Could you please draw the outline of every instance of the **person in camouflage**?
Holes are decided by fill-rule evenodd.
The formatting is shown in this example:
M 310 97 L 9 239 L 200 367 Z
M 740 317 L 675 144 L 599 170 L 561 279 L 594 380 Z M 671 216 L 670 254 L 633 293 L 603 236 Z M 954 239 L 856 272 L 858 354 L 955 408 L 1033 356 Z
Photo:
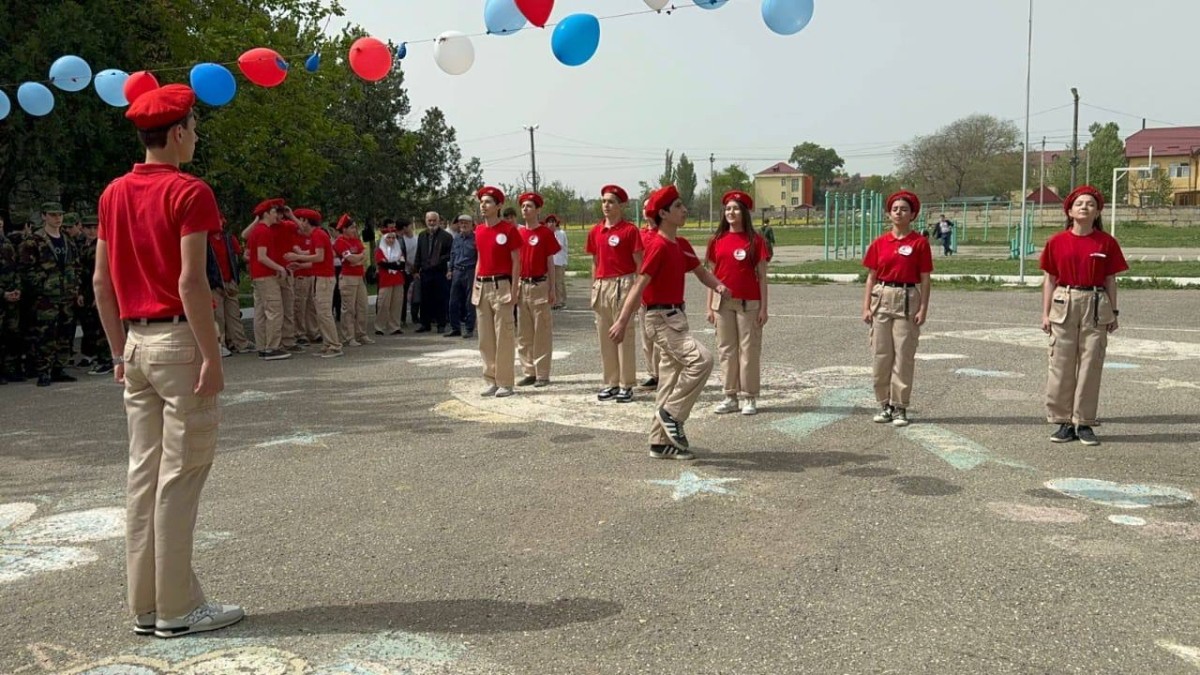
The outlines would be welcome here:
M 7 236 L 0 232 L 0 385 L 25 380 L 21 374 L 20 355 L 22 344 L 19 322 L 21 289 L 17 265 L 16 250 Z
M 101 325 L 92 282 L 96 259 L 98 218 L 94 216 L 84 216 L 82 223 L 83 235 L 83 242 L 80 249 L 81 273 L 80 285 L 83 302 L 77 313 L 78 320 L 82 333 L 80 348 L 82 359 L 81 366 L 91 366 L 88 375 L 101 375 L 111 373 L 113 368 L 109 346 Z
M 35 318 L 29 332 L 34 345 L 39 386 L 48 386 L 53 382 L 72 382 L 76 379 L 62 371 L 72 350 L 75 310 L 83 304 L 80 292 L 80 261 L 74 242 L 62 230 L 63 211 L 59 203 L 47 202 L 42 205 L 43 228 L 24 240 L 18 250 L 18 262 L 22 283 L 22 293 L 31 298 Z

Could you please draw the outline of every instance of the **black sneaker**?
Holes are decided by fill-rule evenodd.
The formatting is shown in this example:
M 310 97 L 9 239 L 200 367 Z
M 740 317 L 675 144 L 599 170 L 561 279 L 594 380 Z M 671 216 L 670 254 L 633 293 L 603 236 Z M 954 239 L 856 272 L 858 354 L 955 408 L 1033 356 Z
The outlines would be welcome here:
M 550 385 L 550 380 L 546 379 L 540 379 L 536 380 L 533 386 L 536 388 L 542 388 L 546 387 Z
M 444 337 L 448 338 L 457 337 L 462 337 L 463 334 L 458 330 L 451 330 L 450 332 L 446 333 Z
M 475 332 L 473 331 L 466 331 L 462 336 L 463 339 L 474 339 L 475 337 Z
M 515 385 L 521 387 L 529 386 L 535 384 L 537 380 L 535 376 L 526 376 L 520 380 Z
M 1082 444 L 1088 446 L 1096 446 L 1100 445 L 1100 441 L 1096 436 L 1090 426 L 1077 426 L 1075 430 L 1075 435 Z
M 114 364 L 109 361 L 100 361 L 92 369 L 88 371 L 88 375 L 103 375 L 112 373 L 114 369 Z
M 296 344 L 300 346 L 307 346 L 310 342 L 306 339 L 308 338 L 301 337 L 296 339 Z
M 292 345 L 284 348 L 284 350 L 290 353 L 302 353 L 306 350 L 301 346 L 297 344 L 296 345 Z
M 52 379 L 50 374 L 46 373 L 38 376 L 36 386 L 41 387 L 49 387 L 52 383 Z
M 60 370 L 52 371 L 51 378 L 52 381 L 58 383 L 70 383 L 77 382 L 77 378 L 66 373 Z
M 639 384 L 640 388 L 645 389 L 657 389 L 658 383 L 658 379 L 655 377 L 650 377 Z
M 656 420 L 671 441 L 673 446 L 681 450 L 687 450 L 689 447 L 689 443 L 683 428 L 683 423 L 676 420 L 663 408 L 658 408 L 656 416 Z
M 601 390 L 597 395 L 597 399 L 601 401 L 609 401 L 616 397 L 620 390 L 616 387 L 611 387 Z
M 1072 425 L 1066 423 L 1062 423 L 1054 434 L 1050 438 L 1051 442 L 1060 443 L 1069 442 L 1077 440 L 1076 432 Z
M 694 459 L 694 455 L 687 450 L 681 450 L 671 445 L 651 445 L 650 450 L 650 457 L 658 459 L 683 460 L 690 460 Z
M 429 326 L 425 326 L 423 325 L 416 330 L 415 333 L 421 334 L 423 333 L 427 333 L 431 332 L 431 328 Z
M 633 392 L 632 388 L 620 388 L 614 398 L 619 403 L 625 403 L 632 402 L 633 398 Z

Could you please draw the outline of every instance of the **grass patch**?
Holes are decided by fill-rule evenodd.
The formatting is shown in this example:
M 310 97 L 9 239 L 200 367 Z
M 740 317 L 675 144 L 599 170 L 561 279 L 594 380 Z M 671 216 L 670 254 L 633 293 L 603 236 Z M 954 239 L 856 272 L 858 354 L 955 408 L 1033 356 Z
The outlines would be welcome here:
M 952 258 L 946 259 L 938 257 L 934 263 L 934 274 L 958 274 L 986 276 L 1018 275 L 1019 263 L 1015 260 L 989 260 Z M 1177 277 L 1200 277 L 1200 263 L 1184 262 L 1130 261 L 1130 269 L 1124 276 Z M 831 260 L 772 266 L 770 272 L 798 274 L 849 273 L 861 273 L 863 268 L 858 260 Z M 1026 275 L 1038 276 L 1042 275 L 1036 259 L 1027 259 L 1025 269 Z

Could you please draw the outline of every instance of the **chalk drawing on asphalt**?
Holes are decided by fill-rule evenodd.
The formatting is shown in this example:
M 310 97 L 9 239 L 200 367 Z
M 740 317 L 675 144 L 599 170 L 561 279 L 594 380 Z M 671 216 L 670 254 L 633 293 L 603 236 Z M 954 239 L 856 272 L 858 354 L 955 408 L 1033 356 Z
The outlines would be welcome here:
M 1141 380 L 1135 381 L 1141 384 L 1146 384 L 1154 386 L 1156 390 L 1166 390 L 1179 389 L 1200 391 L 1200 383 L 1186 381 L 1182 381 L 1169 378 L 1160 378 L 1156 381 L 1143 381 Z
M 672 499 L 678 501 L 701 494 L 732 495 L 737 494 L 730 488 L 724 485 L 741 480 L 734 478 L 712 478 L 690 471 L 683 471 L 677 479 L 671 480 L 647 480 L 646 482 L 655 485 L 664 486 L 672 488 Z
M 927 451 L 959 470 L 970 470 L 984 465 L 991 464 L 1027 470 L 1033 470 L 1029 465 L 993 455 L 989 449 L 970 439 L 936 425 L 920 423 L 898 430 L 899 435 L 915 443 Z
M 1119 362 L 1107 362 L 1103 365 L 1103 369 L 1108 370 L 1134 370 L 1140 368 L 1138 364 Z
M 1184 490 L 1168 486 L 1114 482 L 1102 480 L 1079 478 L 1063 478 L 1046 481 L 1045 487 L 1070 497 L 1116 508 L 1130 509 L 1183 506 L 1195 501 L 1194 495 Z
M 1138 527 L 1146 525 L 1147 521 L 1143 518 L 1122 514 L 1108 515 L 1107 520 L 1115 524 L 1121 525 Z
M 274 438 L 255 444 L 254 447 L 259 448 L 268 448 L 284 446 L 314 446 L 327 447 L 321 439 L 337 436 L 340 435 L 335 432 L 317 433 L 300 432 Z
M 1071 509 L 1030 505 L 1012 502 L 992 502 L 987 504 L 988 510 L 1002 518 L 1009 521 L 1045 524 L 1071 524 L 1083 522 L 1087 519 L 1087 515 L 1078 511 Z
M 943 353 L 918 353 L 914 356 L 916 360 L 927 361 L 932 361 L 955 360 L 966 358 L 966 356 L 961 354 Z
M 98 559 L 98 555 L 88 547 L 80 545 L 124 536 L 124 508 L 100 508 L 54 514 L 33 519 L 38 507 L 34 504 L 21 502 L 0 504 L 0 583 L 9 583 L 44 573 L 69 569 L 92 563 Z
M 482 358 L 478 349 L 462 348 L 456 348 L 437 351 L 424 352 L 419 356 L 406 360 L 413 365 L 446 368 L 482 368 Z M 557 361 L 566 360 L 572 352 L 554 350 L 552 354 L 552 360 Z M 519 363 L 519 359 L 514 359 L 514 363 Z
M 1161 648 L 1164 649 L 1178 657 L 1185 663 L 1195 669 L 1200 670 L 1200 648 L 1196 647 L 1183 645 L 1165 640 L 1157 640 L 1156 645 Z
M 1162 361 L 1200 360 L 1200 343 L 1154 340 L 1126 337 L 1114 333 L 1109 339 L 1106 352 L 1109 357 L 1137 358 Z M 937 336 L 997 343 L 1046 350 L 1048 345 L 1048 337 L 1039 328 L 998 328 L 976 330 L 956 331 L 937 333 Z
M 968 377 L 985 378 L 1011 379 L 1024 377 L 1023 373 L 1007 371 L 979 369 L 973 368 L 959 368 L 954 371 L 954 374 Z

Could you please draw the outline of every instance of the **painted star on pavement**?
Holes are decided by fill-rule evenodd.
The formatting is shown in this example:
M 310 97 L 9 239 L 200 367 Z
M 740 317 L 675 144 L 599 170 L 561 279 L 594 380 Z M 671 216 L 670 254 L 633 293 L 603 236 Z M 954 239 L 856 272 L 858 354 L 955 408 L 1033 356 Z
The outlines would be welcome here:
M 647 480 L 648 483 L 667 486 L 674 488 L 672 496 L 674 500 L 681 500 L 701 493 L 724 494 L 736 494 L 721 484 L 741 480 L 733 478 L 706 478 L 690 471 L 683 471 L 677 480 Z
M 1200 390 L 1200 384 L 1192 382 L 1183 381 L 1167 378 L 1159 378 L 1158 382 L 1146 381 L 1139 381 L 1139 383 L 1155 385 L 1157 390 L 1174 389 L 1187 389 Z

